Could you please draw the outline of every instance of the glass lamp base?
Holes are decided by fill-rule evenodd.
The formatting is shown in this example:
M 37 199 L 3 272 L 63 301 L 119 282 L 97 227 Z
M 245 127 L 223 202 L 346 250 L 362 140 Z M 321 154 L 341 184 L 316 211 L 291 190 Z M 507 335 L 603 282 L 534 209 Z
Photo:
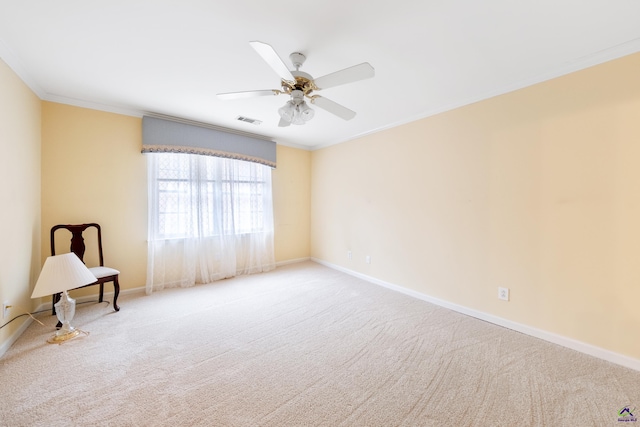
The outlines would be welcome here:
M 70 340 L 78 336 L 82 332 L 70 325 L 70 322 L 74 316 L 75 312 L 75 300 L 69 297 L 67 291 L 64 291 L 61 296 L 59 302 L 55 304 L 56 312 L 59 321 L 62 325 L 60 329 L 56 332 L 57 333 L 46 341 L 49 343 L 60 344 Z

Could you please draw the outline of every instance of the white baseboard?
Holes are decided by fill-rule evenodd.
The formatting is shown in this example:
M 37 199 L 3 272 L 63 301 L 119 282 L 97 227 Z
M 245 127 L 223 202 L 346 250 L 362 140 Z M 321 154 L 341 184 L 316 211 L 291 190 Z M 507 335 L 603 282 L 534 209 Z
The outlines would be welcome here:
M 21 326 L 6 340 L 0 345 L 0 359 L 8 350 L 28 328 L 34 320 L 30 317 L 26 317 Z M 81 303 L 98 300 L 98 293 L 75 298 L 77 303 Z M 120 292 L 119 296 L 130 294 L 145 292 L 145 287 L 138 287 L 140 288 L 125 289 Z M 31 314 L 42 311 L 51 310 L 51 301 L 47 301 L 39 305 Z M 106 300 L 112 299 L 115 292 L 105 292 L 103 295 Z
M 27 329 L 34 320 L 30 317 L 28 315 L 17 330 L 14 333 L 10 335 L 8 339 L 4 341 L 0 347 L 0 359 L 9 349 Z M 41 304 L 34 312 L 42 310 L 51 305 L 45 304 Z
M 276 263 L 276 267 L 281 267 L 286 265 L 298 263 L 308 261 L 312 258 L 307 257 L 305 258 L 301 258 L 288 260 L 282 261 Z
M 119 297 L 125 295 L 140 293 L 145 293 L 145 286 L 141 287 L 120 290 Z M 90 294 L 90 295 L 74 297 L 77 303 L 81 303 L 88 302 L 93 300 L 97 300 L 98 296 L 98 293 L 95 294 Z M 113 299 L 114 291 L 110 292 L 104 292 L 103 298 L 107 300 Z M 49 301 L 48 305 L 51 307 L 51 303 Z
M 312 257 L 312 261 L 380 286 L 397 291 L 412 297 L 467 315 L 540 339 L 613 363 L 635 370 L 640 372 L 640 360 L 623 355 L 570 338 L 515 322 L 450 302 L 429 296 L 425 294 L 368 276 L 322 260 Z
M 33 319 L 27 315 L 24 320 L 22 324 L 9 338 L 0 345 L 0 359 L 8 350 L 27 329 L 33 321 Z M 41 303 L 41 304 L 31 312 L 32 315 L 41 311 L 46 310 L 51 307 L 51 302 Z

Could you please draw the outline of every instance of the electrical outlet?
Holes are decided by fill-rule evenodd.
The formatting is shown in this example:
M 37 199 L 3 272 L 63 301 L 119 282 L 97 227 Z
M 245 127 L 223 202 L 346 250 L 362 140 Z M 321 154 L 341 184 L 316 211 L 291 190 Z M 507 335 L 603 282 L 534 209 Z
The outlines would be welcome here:
M 501 300 L 509 301 L 509 288 L 498 287 L 498 298 Z
M 3 304 L 2 309 L 2 313 L 3 319 L 7 318 L 9 315 L 9 311 L 11 307 L 10 303 L 7 301 L 6 300 Z
M 351 260 L 352 260 L 352 251 L 348 251 L 347 254 L 348 259 Z
M 368 264 L 371 264 L 371 258 L 368 254 L 365 258 L 365 262 Z

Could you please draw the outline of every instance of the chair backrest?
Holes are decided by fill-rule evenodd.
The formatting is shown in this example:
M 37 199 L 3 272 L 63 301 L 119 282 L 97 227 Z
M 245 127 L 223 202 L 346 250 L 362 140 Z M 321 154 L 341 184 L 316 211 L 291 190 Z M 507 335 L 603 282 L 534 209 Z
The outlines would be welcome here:
M 57 225 L 52 228 L 50 233 L 51 245 L 51 254 L 53 257 L 56 253 L 55 250 L 55 240 L 54 235 L 57 229 L 65 229 L 72 233 L 70 251 L 74 253 L 84 262 L 84 256 L 86 248 L 84 241 L 83 232 L 88 228 L 93 227 L 97 229 L 97 241 L 99 260 L 99 265 L 104 267 L 101 233 L 101 228 L 99 224 L 95 223 L 90 223 L 86 224 L 80 224 L 76 225 L 66 224 Z

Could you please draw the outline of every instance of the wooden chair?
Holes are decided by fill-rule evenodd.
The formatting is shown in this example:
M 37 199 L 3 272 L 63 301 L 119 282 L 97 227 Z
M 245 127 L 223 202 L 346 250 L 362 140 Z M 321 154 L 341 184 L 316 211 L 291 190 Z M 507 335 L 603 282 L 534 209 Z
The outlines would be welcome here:
M 91 267 L 89 269 L 96 277 L 98 281 L 81 287 L 99 285 L 99 302 L 103 302 L 104 287 L 104 283 L 113 282 L 114 290 L 113 305 L 114 311 L 119 311 L 119 307 L 117 304 L 117 300 L 120 290 L 118 279 L 119 271 L 108 267 L 104 266 L 101 232 L 101 228 L 99 224 L 95 223 L 87 223 L 89 224 L 69 225 L 57 225 L 52 228 L 50 233 L 51 245 L 51 254 L 53 257 L 56 253 L 55 248 L 55 232 L 60 229 L 65 229 L 72 233 L 70 251 L 74 253 L 84 262 L 85 249 L 86 249 L 84 241 L 83 232 L 91 227 L 97 229 L 97 245 L 99 266 Z M 59 301 L 61 294 L 57 294 L 53 296 L 53 305 Z M 52 313 L 55 314 L 55 306 L 52 306 Z

